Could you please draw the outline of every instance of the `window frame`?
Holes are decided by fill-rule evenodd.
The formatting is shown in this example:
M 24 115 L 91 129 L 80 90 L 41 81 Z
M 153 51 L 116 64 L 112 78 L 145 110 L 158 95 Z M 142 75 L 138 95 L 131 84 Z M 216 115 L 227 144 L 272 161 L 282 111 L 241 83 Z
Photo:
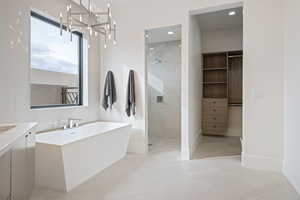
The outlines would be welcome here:
M 78 71 L 79 79 L 79 103 L 77 104 L 63 104 L 45 105 L 40 105 L 38 106 L 30 105 L 30 108 L 33 109 L 53 108 L 72 107 L 83 106 L 83 34 L 77 31 L 76 31 L 72 33 L 76 35 L 77 35 L 79 39 L 78 49 L 79 69 L 79 73 Z M 35 18 L 44 22 L 50 25 L 60 28 L 60 23 L 57 22 L 53 20 L 39 14 L 37 12 L 31 11 L 30 14 L 30 18 L 34 17 Z M 66 31 L 66 26 L 63 25 L 63 30 Z M 31 57 L 30 59 L 30 71 L 31 69 Z M 31 23 L 30 25 L 30 31 L 31 29 Z M 31 47 L 31 41 L 30 43 L 30 49 Z M 31 100 L 30 103 L 31 105 Z

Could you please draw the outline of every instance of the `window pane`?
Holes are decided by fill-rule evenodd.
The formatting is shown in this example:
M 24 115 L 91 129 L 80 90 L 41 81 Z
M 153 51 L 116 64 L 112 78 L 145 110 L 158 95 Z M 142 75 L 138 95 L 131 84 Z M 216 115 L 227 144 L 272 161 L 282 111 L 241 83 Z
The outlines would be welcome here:
M 70 41 L 70 34 L 66 32 L 63 32 L 63 36 L 60 36 L 60 27 L 38 18 L 32 15 L 31 20 L 31 106 L 38 106 L 59 105 L 68 104 L 79 104 L 80 94 L 80 62 L 79 47 L 80 35 L 73 34 L 72 41 Z

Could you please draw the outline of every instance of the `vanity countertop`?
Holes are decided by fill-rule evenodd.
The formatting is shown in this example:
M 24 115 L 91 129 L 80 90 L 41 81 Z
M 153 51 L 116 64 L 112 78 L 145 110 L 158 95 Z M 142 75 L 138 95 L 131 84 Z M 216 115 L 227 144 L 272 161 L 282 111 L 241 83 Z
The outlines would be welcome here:
M 15 141 L 19 139 L 18 138 L 22 136 L 28 131 L 35 127 L 38 124 L 36 123 L 18 123 L 16 124 L 0 124 L 0 156 L 8 150 L 9 150 Z

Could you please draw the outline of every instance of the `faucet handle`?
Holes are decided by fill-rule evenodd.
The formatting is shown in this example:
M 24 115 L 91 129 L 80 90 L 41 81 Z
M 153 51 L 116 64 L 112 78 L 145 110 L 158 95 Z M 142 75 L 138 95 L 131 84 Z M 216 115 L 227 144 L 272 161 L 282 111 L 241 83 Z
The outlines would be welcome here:
M 79 123 L 77 122 L 75 122 L 75 127 L 78 128 L 79 127 Z

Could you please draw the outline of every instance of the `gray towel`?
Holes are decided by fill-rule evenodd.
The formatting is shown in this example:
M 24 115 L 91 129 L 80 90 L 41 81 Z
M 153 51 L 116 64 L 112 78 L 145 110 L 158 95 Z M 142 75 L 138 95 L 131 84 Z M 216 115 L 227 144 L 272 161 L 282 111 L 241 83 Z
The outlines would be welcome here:
M 129 118 L 132 115 L 130 114 L 134 115 L 136 114 L 136 110 L 135 106 L 136 106 L 135 92 L 135 88 L 134 71 L 130 69 L 128 82 L 127 86 L 126 103 L 126 113 Z
M 108 71 L 105 82 L 103 98 L 102 103 L 103 108 L 104 108 L 106 111 L 108 107 L 112 108 L 112 106 L 116 101 L 117 100 L 116 91 L 115 85 L 114 76 L 112 72 L 113 71 Z

